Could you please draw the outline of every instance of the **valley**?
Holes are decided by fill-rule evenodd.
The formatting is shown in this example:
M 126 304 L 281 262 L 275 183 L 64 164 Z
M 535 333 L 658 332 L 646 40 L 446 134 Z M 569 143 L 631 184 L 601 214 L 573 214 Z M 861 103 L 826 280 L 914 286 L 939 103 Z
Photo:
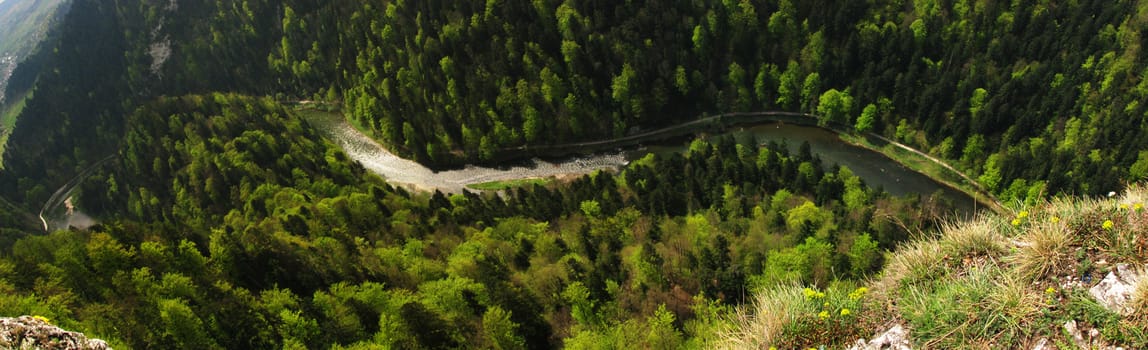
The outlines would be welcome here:
M 1030 1 L 648 0 L 623 1 L 259 0 L 202 2 L 121 0 L 1 0 L 0 47 L 19 40 L 0 114 L 0 279 L 0 319 L 31 320 L 105 340 L 112 348 L 277 349 L 597 349 L 604 348 L 693 349 L 846 348 L 894 333 L 911 348 L 1148 348 L 1148 252 L 1148 101 L 1147 0 Z

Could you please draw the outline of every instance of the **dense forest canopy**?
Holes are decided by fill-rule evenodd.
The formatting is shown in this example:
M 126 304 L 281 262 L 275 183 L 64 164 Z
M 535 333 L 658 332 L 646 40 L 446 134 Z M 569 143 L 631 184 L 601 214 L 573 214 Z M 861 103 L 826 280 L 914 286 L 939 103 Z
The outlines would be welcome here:
M 56 180 L 114 149 L 123 133 L 123 115 L 152 96 L 221 91 L 276 95 L 280 99 L 318 99 L 341 102 L 349 120 L 372 132 L 396 152 L 427 164 L 443 166 L 485 160 L 505 148 L 621 136 L 718 112 L 765 110 L 806 111 L 903 141 L 955 163 L 1006 199 L 1058 193 L 1099 194 L 1145 176 L 1143 114 L 1141 35 L 1148 9 L 1137 1 L 1019 2 L 929 1 L 847 2 L 810 1 L 636 2 L 562 1 L 492 1 L 453 3 L 394 1 L 252 1 L 200 4 L 78 1 L 75 10 L 28 70 L 43 80 L 21 123 L 27 131 L 13 137 L 5 164 L 4 191 L 19 197 L 44 198 L 38 179 Z
M 1148 3 L 1130 0 L 1032 1 L 555 1 L 257 0 L 202 2 L 118 0 L 73 0 L 70 10 L 12 79 L 25 93 L 2 107 L 21 106 L 0 172 L 0 312 L 39 314 L 123 346 L 146 348 L 161 344 L 195 348 L 465 347 L 508 348 L 637 344 L 652 348 L 706 345 L 731 309 L 757 289 L 789 283 L 823 287 L 864 279 L 880 269 L 885 250 L 935 226 L 947 204 L 925 195 L 898 199 L 865 186 L 849 169 L 824 163 L 807 149 L 724 138 L 698 139 L 684 154 L 649 156 L 621 170 L 490 194 L 413 192 L 389 186 L 324 139 L 283 102 L 312 99 L 335 103 L 349 120 L 401 155 L 440 167 L 488 160 L 507 148 L 619 137 L 720 112 L 773 110 L 805 112 L 915 146 L 954 164 L 1007 201 L 1030 200 L 1060 193 L 1101 194 L 1148 175 L 1148 138 L 1141 99 L 1148 98 L 1142 33 L 1148 26 Z M 59 185 L 107 157 L 113 158 L 80 185 L 75 198 L 100 224 L 44 234 L 25 224 Z

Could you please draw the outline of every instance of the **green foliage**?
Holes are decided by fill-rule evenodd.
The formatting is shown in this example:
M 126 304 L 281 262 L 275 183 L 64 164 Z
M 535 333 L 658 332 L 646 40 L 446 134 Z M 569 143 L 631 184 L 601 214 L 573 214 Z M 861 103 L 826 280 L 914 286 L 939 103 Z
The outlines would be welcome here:
M 495 159 L 518 147 L 605 138 L 694 119 L 698 114 L 767 108 L 816 112 L 843 125 L 865 104 L 854 126 L 956 158 L 993 190 L 1026 202 L 1057 193 L 1102 194 L 1144 174 L 1146 139 L 1136 116 L 1144 114 L 1142 60 L 1133 8 L 1094 1 L 1047 6 L 1019 2 L 987 7 L 932 1 L 901 3 L 712 1 L 664 3 L 472 2 L 437 3 L 357 1 L 180 3 L 178 16 L 164 3 L 75 1 L 38 51 L 13 75 L 13 83 L 35 93 L 25 101 L 5 152 L 0 194 L 19 208 L 36 208 L 62 183 L 110 154 L 116 157 L 81 186 L 77 197 L 102 223 L 88 230 L 27 237 L 18 229 L 5 229 L 0 259 L 6 310 L 28 310 L 121 339 L 130 348 L 169 344 L 211 348 L 452 347 L 474 344 L 493 347 L 553 347 L 556 334 L 572 336 L 567 345 L 626 344 L 672 345 L 701 331 L 690 314 L 704 303 L 739 304 L 746 286 L 791 281 L 818 284 L 871 272 L 875 254 L 930 223 L 927 212 L 945 212 L 927 200 L 891 198 L 867 189 L 846 172 L 827 170 L 810 155 L 780 146 L 698 141 L 683 155 L 659 156 L 633 164 L 620 175 L 600 174 L 561 184 L 531 184 L 496 195 L 411 193 L 390 187 L 355 164 L 274 101 L 239 95 L 276 95 L 281 102 L 316 96 L 340 104 L 350 119 L 404 156 L 439 165 Z M 965 321 L 922 300 L 906 318 L 928 331 L 931 324 Z M 1018 329 L 990 318 L 976 325 L 1014 337 Z M 177 51 L 161 63 L 151 55 L 162 37 Z M 964 301 L 981 295 L 954 287 L 941 293 Z M 1003 295 L 979 299 L 1007 305 Z M 331 332 L 315 332 L 314 325 L 331 325 Z
M 1129 178 L 1133 180 L 1142 180 L 1148 178 L 1148 151 L 1141 151 L 1138 153 L 1138 157 L 1135 163 L 1133 163 L 1128 172 L 1129 174 Z
M 861 115 L 858 118 L 854 126 L 855 130 L 860 133 L 864 133 L 868 132 L 874 128 L 874 124 L 877 117 L 877 107 L 873 104 L 868 104 L 862 111 Z
M 866 233 L 856 236 L 851 246 L 850 246 L 848 255 L 852 274 L 857 277 L 863 277 L 878 270 L 883 264 L 883 252 L 880 250 L 876 241 L 872 240 L 869 234 Z
M 817 107 L 817 111 L 821 118 L 819 121 L 819 125 L 838 124 L 847 124 L 852 109 L 853 99 L 850 95 L 848 90 L 843 92 L 835 89 L 830 89 L 821 94 Z
M 509 313 L 496 305 L 488 310 L 483 314 L 482 323 L 483 336 L 489 343 L 490 348 L 495 349 L 502 350 L 525 349 L 524 340 L 516 334 L 518 325 L 511 321 Z

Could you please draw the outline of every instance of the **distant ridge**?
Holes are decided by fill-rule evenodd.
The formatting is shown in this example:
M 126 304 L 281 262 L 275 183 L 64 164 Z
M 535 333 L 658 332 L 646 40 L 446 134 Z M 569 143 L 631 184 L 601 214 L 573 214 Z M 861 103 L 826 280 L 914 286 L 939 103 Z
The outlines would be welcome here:
M 18 1 L 0 1 L 0 54 L 5 56 L 12 55 L 22 58 L 27 56 L 44 35 L 50 21 L 56 14 L 61 4 L 65 4 L 67 0 L 20 0 Z

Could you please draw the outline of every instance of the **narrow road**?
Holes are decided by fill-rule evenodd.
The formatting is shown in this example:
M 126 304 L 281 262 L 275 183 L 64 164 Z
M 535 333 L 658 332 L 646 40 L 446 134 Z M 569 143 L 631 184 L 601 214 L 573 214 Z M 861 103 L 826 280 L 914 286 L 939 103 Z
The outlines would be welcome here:
M 44 217 L 44 213 L 62 204 L 70 195 L 75 188 L 90 174 L 104 164 L 113 159 L 117 155 L 113 154 L 93 164 L 82 171 L 60 187 L 50 196 L 39 211 L 38 216 L 43 226 L 44 232 L 49 232 L 49 225 L 47 221 Z
M 808 113 L 777 111 L 760 111 L 758 112 L 733 112 L 707 116 L 691 121 L 654 130 L 617 138 L 552 145 L 526 146 L 504 149 L 503 152 L 517 152 L 527 154 L 544 154 L 548 152 L 570 151 L 581 152 L 636 145 L 643 142 L 668 137 L 682 136 L 708 129 L 717 129 L 743 125 L 750 125 L 768 122 L 793 122 L 815 126 L 841 134 L 853 134 L 852 129 L 845 125 L 820 125 L 820 116 Z M 869 136 L 918 155 L 954 173 L 973 186 L 987 200 L 994 211 L 1004 212 L 1004 207 L 994 195 L 972 178 L 938 158 L 929 155 L 912 147 L 868 131 L 864 136 Z M 933 181 L 941 182 L 938 178 Z
M 999 212 L 1003 212 L 1004 208 L 1000 201 L 990 192 L 984 188 L 981 184 L 962 172 L 954 168 L 942 160 L 929 155 L 916 149 L 898 142 L 870 132 L 866 135 L 874 137 L 897 147 L 916 154 L 929 160 L 956 174 L 975 187 L 984 195 L 996 206 L 994 210 Z

